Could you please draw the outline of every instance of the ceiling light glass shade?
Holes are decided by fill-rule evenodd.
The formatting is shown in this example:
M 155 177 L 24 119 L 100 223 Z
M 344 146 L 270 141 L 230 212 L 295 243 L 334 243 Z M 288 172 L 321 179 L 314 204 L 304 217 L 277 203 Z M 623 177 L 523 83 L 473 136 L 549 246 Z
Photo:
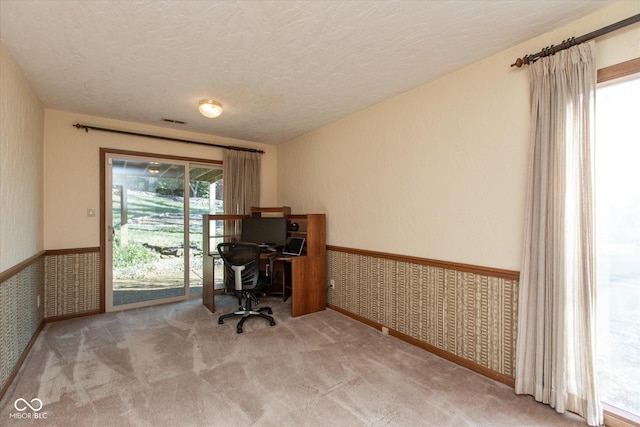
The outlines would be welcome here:
M 216 101 L 210 100 L 201 100 L 199 103 L 199 110 L 202 115 L 209 118 L 214 118 L 220 116 L 222 113 L 222 105 Z

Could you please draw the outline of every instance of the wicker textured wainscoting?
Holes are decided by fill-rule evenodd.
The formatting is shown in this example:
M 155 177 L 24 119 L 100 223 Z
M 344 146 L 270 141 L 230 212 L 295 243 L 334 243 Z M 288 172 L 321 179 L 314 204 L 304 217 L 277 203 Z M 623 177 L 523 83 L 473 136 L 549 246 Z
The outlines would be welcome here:
M 45 319 L 52 320 L 79 315 L 100 312 L 100 255 L 99 248 L 84 248 L 69 250 L 49 250 L 45 259 L 45 299 L 46 303 L 45 310 Z
M 328 302 L 330 306 L 358 316 L 408 338 L 412 341 L 426 344 L 425 348 L 439 349 L 438 354 L 453 355 L 452 359 L 458 361 L 469 361 L 472 369 L 476 366 L 486 369 L 475 369 L 485 374 L 498 373 L 494 377 L 508 384 L 515 374 L 515 348 L 517 316 L 518 272 L 494 269 L 336 247 L 328 247 L 327 266 L 328 280 L 334 279 L 335 287 L 328 292 Z
M 44 251 L 0 274 L 0 343 L 0 398 L 4 395 L 11 381 L 16 374 L 45 321 L 49 321 L 98 313 L 100 309 L 100 257 L 99 248 L 82 248 L 78 249 Z
M 38 254 L 15 268 L 3 273 L 0 278 L 0 349 L 0 398 L 4 393 L 7 387 L 26 354 L 43 323 L 44 311 L 43 307 L 44 283 L 44 258 L 43 254 Z M 37 304 L 39 295 L 41 303 L 39 308 Z

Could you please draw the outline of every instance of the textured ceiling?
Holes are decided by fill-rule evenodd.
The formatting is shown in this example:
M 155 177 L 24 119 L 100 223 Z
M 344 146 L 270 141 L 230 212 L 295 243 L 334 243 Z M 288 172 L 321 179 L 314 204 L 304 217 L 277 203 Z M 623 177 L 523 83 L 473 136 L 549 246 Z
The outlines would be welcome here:
M 314 129 L 541 34 L 611 4 L 603 0 L 387 1 L 52 1 L 0 0 L 0 37 L 47 108 L 151 124 L 240 139 L 277 144 Z M 218 119 L 206 119 L 197 112 L 197 102 L 208 97 L 223 103 L 224 113 Z M 185 121 L 185 125 L 164 123 L 163 118 Z

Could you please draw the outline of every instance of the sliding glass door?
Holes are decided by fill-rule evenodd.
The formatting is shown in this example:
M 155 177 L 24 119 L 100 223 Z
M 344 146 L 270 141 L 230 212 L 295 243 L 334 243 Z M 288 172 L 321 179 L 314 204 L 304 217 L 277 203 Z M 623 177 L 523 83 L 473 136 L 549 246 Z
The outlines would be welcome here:
M 106 252 L 106 311 L 112 311 L 186 299 L 192 294 L 201 291 L 202 285 L 202 214 L 216 211 L 221 201 L 216 202 L 217 186 L 221 185 L 222 171 L 219 165 L 201 164 L 195 165 L 185 161 L 114 154 L 108 154 L 106 161 L 105 194 Z
M 638 112 L 640 108 L 640 73 L 626 77 L 601 84 L 597 91 L 595 179 L 595 191 L 597 283 L 597 307 L 598 311 L 597 334 L 598 379 L 601 401 L 640 419 L 640 394 L 637 389 L 640 376 L 640 183 L 640 140 L 638 134 Z

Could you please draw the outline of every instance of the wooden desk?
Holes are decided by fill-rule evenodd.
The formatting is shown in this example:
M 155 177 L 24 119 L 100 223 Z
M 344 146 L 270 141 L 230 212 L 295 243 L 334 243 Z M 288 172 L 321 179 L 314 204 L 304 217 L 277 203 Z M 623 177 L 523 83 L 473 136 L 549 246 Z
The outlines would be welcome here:
M 292 301 L 291 305 L 292 309 L 292 317 L 298 316 L 324 310 L 326 307 L 326 273 L 324 264 L 319 257 L 300 256 L 296 257 L 277 257 L 274 261 L 274 273 L 282 272 L 281 282 L 272 284 L 276 289 L 280 287 L 284 301 L 289 297 L 288 293 L 291 294 Z
M 306 254 L 298 257 L 277 256 L 274 262 L 274 270 L 282 274 L 280 281 L 271 287 L 273 293 L 279 293 L 286 300 L 290 291 L 292 302 L 292 316 L 294 317 L 319 311 L 326 309 L 326 218 L 324 214 L 291 214 L 288 210 L 284 211 L 278 207 L 277 212 L 283 211 L 290 222 L 294 222 L 299 226 L 288 231 L 290 236 L 304 237 L 306 241 Z M 203 303 L 211 312 L 215 312 L 214 267 L 215 248 L 209 245 L 213 245 L 214 239 L 237 240 L 238 236 L 234 234 L 215 233 L 217 223 L 217 230 L 237 230 L 237 226 L 246 215 L 203 215 L 203 252 L 211 256 L 203 256 Z M 264 253 L 264 259 L 268 258 L 272 254 Z M 270 208 L 263 208 L 260 210 L 270 212 Z
M 269 294 L 282 296 L 284 302 L 291 296 L 291 316 L 295 317 L 319 311 L 326 309 L 326 271 L 323 257 L 305 256 L 289 257 L 276 254 L 262 253 L 260 270 L 265 271 L 270 256 L 275 255 L 272 274 L 274 282 L 264 290 Z M 216 307 L 213 303 L 214 296 L 213 292 L 207 297 L 211 299 L 210 307 Z

